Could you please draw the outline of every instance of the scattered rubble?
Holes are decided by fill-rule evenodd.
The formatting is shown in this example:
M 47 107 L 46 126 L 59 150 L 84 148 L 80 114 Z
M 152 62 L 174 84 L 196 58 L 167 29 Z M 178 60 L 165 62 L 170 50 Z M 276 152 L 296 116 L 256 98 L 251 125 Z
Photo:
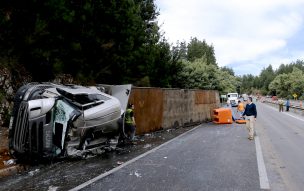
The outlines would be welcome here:
M 77 180 L 75 184 L 74 176 L 66 176 L 65 178 L 68 182 L 61 183 L 62 178 L 55 175 L 58 174 L 73 174 L 84 173 L 88 177 L 92 178 L 102 172 L 106 172 L 118 166 L 122 165 L 133 158 L 149 150 L 154 148 L 163 143 L 193 128 L 193 127 L 170 129 L 170 131 L 164 130 L 136 136 L 136 140 L 137 144 L 128 144 L 122 147 L 115 147 L 116 142 L 112 141 L 110 142 L 111 150 L 107 151 L 101 149 L 92 151 L 85 157 L 81 159 L 72 159 L 56 163 L 55 161 L 49 164 L 26 166 L 19 164 L 11 164 L 4 169 L 0 169 L 0 178 L 6 177 L 5 180 L 5 185 L 8 187 L 14 180 L 15 175 L 17 174 L 19 178 L 19 183 L 12 183 L 17 187 L 27 190 L 41 190 L 43 185 L 43 190 L 54 191 L 72 187 L 71 185 L 77 184 Z M 143 177 L 140 171 L 134 171 L 129 174 L 139 178 Z M 39 185 L 28 185 L 26 181 L 29 179 L 39 183 Z M 15 162 L 9 158 L 5 158 L 1 163 L 2 167 L 4 167 L 3 161 L 10 163 Z M 94 165 L 94 173 L 90 170 Z M 163 156 L 165 161 L 168 156 Z M 0 154 L 1 159 L 5 156 Z M 80 164 L 85 164 L 85 166 L 79 165 Z M 73 168 L 69 168 L 72 164 Z M 56 174 L 52 172 L 56 171 Z M 49 181 L 51 177 L 51 181 Z
M 7 166 L 16 164 L 16 159 L 10 159 L 6 161 L 3 161 L 4 165 Z
M 142 147 L 146 149 L 147 148 L 149 148 L 153 145 L 149 144 L 147 144 Z
M 124 163 L 125 162 L 120 161 L 117 161 L 117 164 L 120 165 Z
M 34 170 L 29 172 L 28 174 L 31 176 L 35 175 L 36 174 L 40 171 L 40 169 L 36 169 Z
M 57 191 L 59 187 L 53 186 L 49 186 L 48 191 Z
M 5 190 L 9 190 L 13 188 L 16 190 L 31 190 L 35 191 L 46 190 L 50 191 L 63 190 L 68 190 L 79 184 L 79 179 L 75 179 L 75 174 L 82 180 L 91 179 L 116 167 L 124 164 L 128 161 L 146 152 L 181 134 L 193 128 L 194 127 L 181 128 L 173 129 L 169 131 L 165 130 L 149 133 L 149 136 L 141 135 L 136 136 L 136 145 L 131 144 L 116 148 L 109 152 L 99 150 L 100 153 L 90 153 L 86 158 L 65 160 L 57 162 L 52 162 L 51 164 L 35 165 L 25 167 L 17 165 L 6 174 L 17 174 L 18 180 L 16 183 L 16 176 L 9 176 L 3 179 L 1 187 Z M 139 171 L 133 171 L 129 174 L 140 178 L 144 175 Z

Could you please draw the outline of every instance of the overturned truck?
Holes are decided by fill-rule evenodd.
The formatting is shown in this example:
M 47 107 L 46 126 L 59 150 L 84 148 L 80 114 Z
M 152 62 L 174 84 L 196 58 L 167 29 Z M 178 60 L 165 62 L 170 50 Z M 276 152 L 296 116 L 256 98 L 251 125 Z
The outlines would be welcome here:
M 50 83 L 30 83 L 19 88 L 15 95 L 14 104 L 9 129 L 9 145 L 10 153 L 19 160 L 38 159 L 51 159 L 61 157 L 67 157 L 82 156 L 91 149 L 104 147 L 108 145 L 110 139 L 118 139 L 122 140 L 124 136 L 123 123 L 123 114 L 126 109 L 131 89 L 131 85 L 105 86 L 99 85 L 92 87 L 87 87 L 76 85 L 66 85 Z

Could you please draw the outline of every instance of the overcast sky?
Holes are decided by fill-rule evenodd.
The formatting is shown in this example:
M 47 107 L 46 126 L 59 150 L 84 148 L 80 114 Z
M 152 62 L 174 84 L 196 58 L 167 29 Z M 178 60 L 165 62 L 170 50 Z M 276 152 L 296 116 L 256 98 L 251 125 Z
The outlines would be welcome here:
M 161 31 L 165 33 L 165 36 L 170 43 L 174 44 L 179 40 L 189 42 L 191 37 L 196 37 L 203 42 L 204 38 L 208 44 L 212 44 L 215 49 L 215 55 L 219 66 L 227 66 L 233 69 L 237 75 L 249 74 L 258 75 L 262 69 L 270 64 L 276 69 L 282 63 L 287 64 L 298 59 L 304 60 L 304 0 L 201 0 L 156 0 L 156 4 L 160 12 L 158 19 L 161 27 Z

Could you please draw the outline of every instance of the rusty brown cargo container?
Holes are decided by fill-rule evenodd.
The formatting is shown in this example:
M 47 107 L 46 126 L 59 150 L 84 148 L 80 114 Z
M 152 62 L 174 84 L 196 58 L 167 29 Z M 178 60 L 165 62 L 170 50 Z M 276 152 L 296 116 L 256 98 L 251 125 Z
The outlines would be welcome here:
M 137 128 L 136 127 L 136 132 L 137 134 L 141 134 L 156 131 L 162 129 L 162 122 L 163 100 L 163 92 L 161 88 L 146 88 L 132 87 L 132 90 L 130 95 L 129 102 L 134 104 L 134 110 Z
M 211 120 L 212 116 L 213 109 L 217 108 L 219 105 L 219 98 L 217 103 L 218 92 L 211 90 L 198 90 L 168 89 L 164 89 L 164 103 L 163 122 L 162 124 L 163 128 L 170 128 L 175 127 L 195 124 Z
M 169 128 L 177 127 L 196 124 L 212 120 L 213 109 L 218 108 L 219 106 L 219 96 L 218 91 L 212 90 L 195 90 L 173 89 L 149 88 L 132 87 L 130 98 L 130 102 L 134 104 L 135 108 L 135 115 L 137 126 L 136 133 L 141 134 Z

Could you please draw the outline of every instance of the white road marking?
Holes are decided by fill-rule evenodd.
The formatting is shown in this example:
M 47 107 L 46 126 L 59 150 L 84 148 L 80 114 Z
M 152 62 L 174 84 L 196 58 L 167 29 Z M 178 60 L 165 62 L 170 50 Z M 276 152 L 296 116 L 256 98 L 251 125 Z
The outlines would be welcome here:
M 260 188 L 263 189 L 270 189 L 269 181 L 268 178 L 265 165 L 263 158 L 262 150 L 261 148 L 260 141 L 258 136 L 255 137 L 256 152 L 258 168 L 260 184 Z
M 130 164 L 131 164 L 139 159 L 144 157 L 153 152 L 154 152 L 164 146 L 181 137 L 182 136 L 191 132 L 198 128 L 200 125 L 196 127 L 174 138 L 169 141 L 166 142 L 158 146 L 153 149 L 134 158 L 113 169 L 98 176 L 76 187 L 69 190 L 70 191 L 76 191 L 80 190 L 93 183 L 113 173 Z
M 76 191 L 80 190 L 93 183 L 115 172 L 128 165 L 133 163 L 142 158 L 166 145 L 175 140 L 186 134 L 191 132 L 198 128 L 199 126 L 196 127 L 174 138 L 169 141 L 162 144 L 157 147 L 130 160 L 115 168 L 96 177 L 76 187 L 69 190 L 70 191 Z M 256 152 L 258 168 L 260 184 L 260 188 L 263 189 L 270 189 L 269 181 L 268 178 L 262 152 L 259 138 L 257 135 L 255 138 Z
M 301 118 L 290 114 L 286 112 L 281 112 L 284 114 L 299 120 L 302 121 L 304 121 L 304 119 Z M 272 106 L 268 105 L 267 106 L 272 109 L 277 111 L 277 109 Z
M 299 120 L 304 121 L 304 119 L 302 119 L 296 116 L 294 116 L 288 113 L 284 112 L 284 114 L 285 114 Z

